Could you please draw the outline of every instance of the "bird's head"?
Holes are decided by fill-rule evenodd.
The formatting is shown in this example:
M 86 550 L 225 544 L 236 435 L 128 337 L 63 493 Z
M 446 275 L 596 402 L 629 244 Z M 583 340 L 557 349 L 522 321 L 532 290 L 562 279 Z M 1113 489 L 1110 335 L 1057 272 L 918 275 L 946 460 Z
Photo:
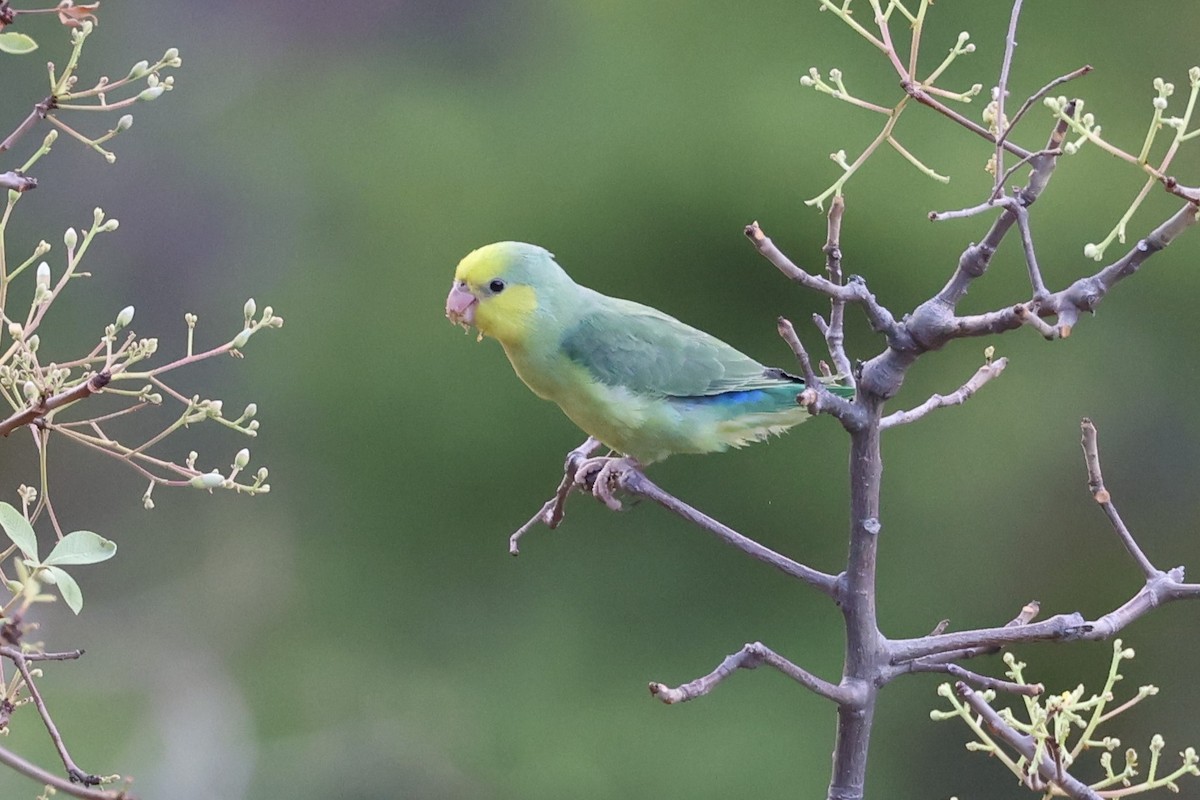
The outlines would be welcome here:
M 472 324 L 483 335 L 492 337 L 507 345 L 518 345 L 528 336 L 536 313 L 546 311 L 567 287 L 573 287 L 574 283 L 554 260 L 552 254 L 539 246 L 518 242 L 497 242 L 474 250 L 458 263 L 452 287 L 446 301 L 446 316 L 454 323 L 469 329 Z

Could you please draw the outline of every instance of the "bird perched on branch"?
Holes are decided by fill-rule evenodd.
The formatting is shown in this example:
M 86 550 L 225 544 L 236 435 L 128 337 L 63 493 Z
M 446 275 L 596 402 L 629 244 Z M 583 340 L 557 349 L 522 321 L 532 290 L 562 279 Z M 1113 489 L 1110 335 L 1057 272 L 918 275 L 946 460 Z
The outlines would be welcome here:
M 796 398 L 805 388 L 804 380 L 765 366 L 722 341 L 653 308 L 596 292 L 574 282 L 546 249 L 527 243 L 499 242 L 475 250 L 459 262 L 446 304 L 446 316 L 453 322 L 499 341 L 520 379 L 538 396 L 556 402 L 570 419 L 593 438 L 624 457 L 605 460 L 592 490 L 606 503 L 617 508 L 609 483 L 623 471 L 642 467 L 676 453 L 708 453 L 742 446 L 783 432 L 810 416 Z M 831 385 L 834 392 L 848 396 L 852 389 Z

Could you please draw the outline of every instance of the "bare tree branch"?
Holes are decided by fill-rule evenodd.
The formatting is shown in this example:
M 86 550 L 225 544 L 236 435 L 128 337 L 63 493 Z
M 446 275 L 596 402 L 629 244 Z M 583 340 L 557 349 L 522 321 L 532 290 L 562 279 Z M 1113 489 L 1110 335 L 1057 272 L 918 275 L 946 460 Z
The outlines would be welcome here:
M 1090 73 L 1094 68 L 1090 65 L 1085 65 L 1054 79 L 1026 99 L 1010 121 L 1008 127 L 1002 135 L 1006 137 L 1011 132 L 1032 106 L 1060 85 Z M 1007 179 L 1007 175 L 1013 171 L 1011 167 L 1004 179 L 1000 181 L 998 188 L 1002 188 Z
M 923 86 L 911 80 L 905 80 L 900 84 L 906 93 L 919 103 L 928 107 L 947 117 L 960 126 L 972 132 L 994 145 L 999 140 L 995 134 L 954 110 L 938 100 Z M 1031 152 L 1008 140 L 1000 140 L 1002 148 L 1020 158 L 1027 158 Z
M 775 246 L 771 239 L 766 236 L 756 221 L 745 227 L 744 232 L 759 252 L 789 279 L 809 289 L 825 295 L 834 300 L 861 305 L 873 329 L 889 337 L 899 329 L 892 313 L 878 302 L 860 277 L 854 276 L 846 284 L 838 284 L 829 279 L 810 274 L 796 265 Z
M 1045 640 L 1099 640 L 1109 638 L 1153 609 L 1172 601 L 1200 598 L 1200 584 L 1185 584 L 1183 567 L 1164 571 L 1157 569 L 1144 553 L 1113 507 L 1110 494 L 1104 486 L 1100 468 L 1096 429 L 1091 420 L 1084 419 L 1081 424 L 1083 433 L 1082 444 L 1090 491 L 1103 508 L 1120 540 L 1146 579 L 1145 583 L 1129 601 L 1094 621 L 1085 621 L 1080 614 L 1058 615 L 1038 624 L 976 630 L 888 642 L 893 664 L 954 651 L 957 658 L 968 657 L 962 650 L 981 648 L 980 655 L 990 648 L 1022 642 Z
M 1030 697 L 1037 696 L 1044 692 L 1044 686 L 1040 684 L 1023 684 L 990 677 L 966 669 L 956 664 L 924 659 L 920 659 L 899 665 L 889 679 L 903 674 L 918 673 L 944 673 L 984 689 L 992 689 Z
M 935 409 L 962 404 L 979 390 L 986 383 L 1000 375 L 1007 365 L 1007 358 L 1001 358 L 982 365 L 970 379 L 958 389 L 949 395 L 934 394 L 922 404 L 910 410 L 894 412 L 880 420 L 880 428 L 885 429 L 917 421 Z
M 747 644 L 739 651 L 725 658 L 711 673 L 674 688 L 655 682 L 649 684 L 649 692 L 666 704 L 681 703 L 710 693 L 717 685 L 739 669 L 751 670 L 765 664 L 774 668 L 816 694 L 840 704 L 851 702 L 850 693 L 845 687 L 832 684 L 817 677 L 771 650 L 760 642 Z
M 556 529 L 564 518 L 566 498 L 576 485 L 576 474 L 582 464 L 601 444 L 595 437 L 589 437 L 583 444 L 568 453 L 564 466 L 564 475 L 553 497 L 545 503 L 539 511 L 511 535 L 509 541 L 509 553 L 514 556 L 519 555 L 519 540 L 537 524 L 544 524 L 551 529 Z
M 25 175 L 17 169 L 0 173 L 0 188 L 21 192 L 28 191 L 37 187 L 37 179 L 33 177 Z
M 57 98 L 49 96 L 35 105 L 30 113 L 0 144 L 0 153 L 9 150 L 17 141 L 40 121 L 45 119 L 47 114 L 57 106 Z
M 994 172 L 996 179 L 992 197 L 998 197 L 1002 194 L 1003 186 L 1001 182 L 1005 173 L 1004 164 L 1005 145 L 1011 126 L 1005 116 L 1004 112 L 1008 89 L 1009 76 L 1012 64 L 1014 51 L 1017 45 L 1016 30 L 1021 11 L 1023 0 L 1014 0 L 1008 30 L 1005 39 L 1005 48 L 1000 70 L 999 80 L 996 89 L 996 126 L 999 133 L 996 137 L 994 157 Z
M 1008 208 L 999 215 L 982 241 L 966 248 L 952 277 L 935 298 L 917 309 L 914 316 L 931 303 L 936 303 L 953 309 L 965 295 L 971 283 L 985 273 L 996 250 L 1011 226 L 1017 222 L 1017 214 L 1014 208 Z M 1067 123 L 1059 121 L 1051 133 L 1043 157 L 1024 152 L 1021 157 L 1028 157 L 1031 169 L 1029 180 L 1025 188 L 1017 192 L 1016 199 L 1022 208 L 1028 208 L 1038 199 L 1051 177 L 1057 163 L 1057 156 L 1052 154 L 1057 152 L 1067 132 Z
M 784 317 L 778 317 L 777 328 L 779 334 L 787 343 L 801 365 L 806 387 L 797 399 L 811 414 L 829 413 L 847 425 L 857 425 L 862 423 L 861 415 L 857 407 L 852 403 L 830 391 L 821 378 L 816 375 L 807 352 L 800 341 L 792 323 Z
M 123 790 L 116 791 L 87 788 L 46 770 L 34 764 L 5 748 L 0 747 L 0 764 L 3 764 L 41 784 L 54 787 L 57 791 L 84 800 L 136 800 L 135 796 Z
M 1020 733 L 1007 724 L 1000 716 L 982 697 L 963 682 L 957 682 L 954 687 L 956 694 L 977 713 L 994 733 L 1028 761 L 1033 761 L 1038 754 L 1035 740 L 1030 736 Z M 1081 800 L 1101 800 L 1101 795 L 1068 773 L 1062 765 L 1058 763 L 1047 754 L 1043 753 L 1037 763 L 1038 774 L 1045 781 L 1060 787 L 1067 796 Z
M 1083 449 L 1088 477 L 1088 487 L 1097 503 L 1101 506 L 1126 550 L 1138 565 L 1147 580 L 1152 580 L 1161 573 L 1150 561 L 1140 547 L 1122 520 L 1113 503 L 1109 492 L 1105 487 L 1101 470 L 1096 427 L 1090 419 L 1084 418 L 1081 423 L 1082 434 L 1081 445 Z
M 1033 327 L 1047 339 L 1065 338 L 1070 335 L 1081 314 L 1093 312 L 1111 289 L 1118 283 L 1136 272 L 1148 258 L 1164 249 L 1177 237 L 1196 222 L 1199 207 L 1189 202 L 1133 246 L 1125 255 L 1091 275 L 1079 279 L 1067 287 L 1044 297 L 979 315 L 951 316 L 944 304 L 924 304 L 915 311 L 907 324 L 908 329 L 920 328 L 913 335 L 924 345 L 942 346 L 949 339 L 997 334 L 1026 325 Z M 1047 317 L 1057 317 L 1056 324 L 1050 325 L 1043 320 Z
M 100 784 L 101 780 L 99 776 L 81 770 L 72 759 L 58 730 L 37 688 L 28 665 L 28 660 L 18 647 L 1 646 L 0 655 L 11 660 L 20 672 L 30 696 L 33 701 L 54 744 L 72 782 L 80 783 L 86 786 L 94 786 Z
M 844 337 L 844 319 L 845 301 L 831 297 L 831 309 L 828 324 L 818 315 L 814 315 L 814 320 L 825 338 L 829 353 L 839 377 L 843 377 L 851 387 L 855 385 L 852 366 L 845 350 Z M 845 205 L 843 195 L 837 195 L 832 199 L 827 219 L 827 239 L 823 249 L 826 256 L 826 271 L 831 282 L 839 285 L 843 284 L 841 262 L 842 254 L 840 246 L 841 228 Z
M 110 382 L 111 374 L 106 370 L 101 370 L 89 379 L 64 392 L 39 401 L 0 422 L 0 436 L 7 436 L 16 429 L 35 422 L 38 418 L 57 408 L 62 407 L 100 392 Z
M 651 481 L 640 471 L 625 473 L 622 479 L 623 487 L 630 493 L 649 499 L 728 544 L 788 575 L 796 578 L 836 600 L 839 592 L 839 582 L 838 577 L 811 568 L 784 556 L 762 545 L 706 515 L 663 490 Z

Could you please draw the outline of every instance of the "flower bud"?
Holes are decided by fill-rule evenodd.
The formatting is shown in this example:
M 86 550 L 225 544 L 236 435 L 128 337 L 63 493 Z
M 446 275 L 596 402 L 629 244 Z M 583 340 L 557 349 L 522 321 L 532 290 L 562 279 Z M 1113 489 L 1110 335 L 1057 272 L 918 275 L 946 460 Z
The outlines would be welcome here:
M 243 469 L 248 465 L 250 458 L 250 451 L 246 448 L 241 448 L 236 454 L 232 465 L 237 469 Z
M 67 247 L 72 249 L 77 245 L 78 239 L 78 235 L 76 231 L 72 226 L 64 232 L 64 243 Z
M 133 319 L 135 310 L 133 305 L 129 305 L 122 309 L 117 316 L 115 323 L 118 330 L 129 325 Z
M 51 276 L 50 266 L 45 262 L 41 262 L 38 266 L 36 272 L 36 286 L 42 289 L 48 289 L 50 284 Z
M 204 489 L 212 489 L 220 487 L 224 481 L 223 476 L 215 470 L 211 472 L 198 475 L 189 480 L 189 485 L 195 488 Z
M 254 318 L 257 308 L 254 298 L 249 298 L 244 305 L 244 317 L 247 322 Z
M 166 89 L 160 85 L 156 85 L 145 89 L 137 95 L 136 100 L 141 101 L 150 101 L 155 99 L 161 95 Z

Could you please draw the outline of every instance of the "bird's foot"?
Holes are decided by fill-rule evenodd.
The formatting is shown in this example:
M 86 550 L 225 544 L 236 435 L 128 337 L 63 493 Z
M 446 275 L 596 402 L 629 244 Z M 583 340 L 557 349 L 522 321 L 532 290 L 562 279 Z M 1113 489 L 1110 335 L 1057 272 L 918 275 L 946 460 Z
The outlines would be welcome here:
M 622 504 L 615 496 L 615 492 L 622 487 L 623 480 L 630 472 L 639 471 L 642 467 L 637 460 L 630 457 L 618 457 L 608 456 L 587 459 L 580 464 L 575 473 L 575 483 L 585 490 L 590 486 L 592 495 L 614 511 L 622 510 Z

